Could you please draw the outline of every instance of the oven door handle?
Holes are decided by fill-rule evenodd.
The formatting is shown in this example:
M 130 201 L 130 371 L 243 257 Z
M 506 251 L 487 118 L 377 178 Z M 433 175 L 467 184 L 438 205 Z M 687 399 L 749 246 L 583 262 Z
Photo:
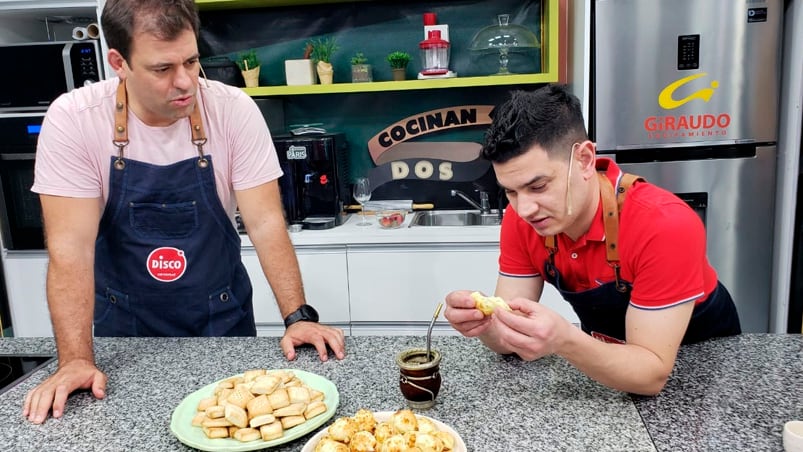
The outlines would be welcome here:
M 4 153 L 0 155 L 0 160 L 9 161 L 34 160 L 35 160 L 35 153 Z

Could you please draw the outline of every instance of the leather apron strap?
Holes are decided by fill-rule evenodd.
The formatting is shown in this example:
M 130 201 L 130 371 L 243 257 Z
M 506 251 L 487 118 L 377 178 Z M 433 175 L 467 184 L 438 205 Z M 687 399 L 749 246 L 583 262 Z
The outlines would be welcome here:
M 619 182 L 618 187 L 615 191 L 609 178 L 602 172 L 597 172 L 603 208 L 603 221 L 605 234 L 606 256 L 608 263 L 614 268 L 617 288 L 624 289 L 620 276 L 618 248 L 619 222 L 619 215 L 623 207 L 627 192 L 636 181 L 644 181 L 643 177 L 623 172 Z M 553 235 L 545 238 L 545 244 L 550 256 L 550 261 L 554 266 L 554 255 L 557 251 L 557 238 Z
M 116 91 L 116 96 L 114 120 L 114 136 L 113 143 L 118 149 L 118 157 L 115 161 L 114 165 L 116 169 L 121 170 L 125 167 L 124 155 L 123 154 L 124 149 L 129 143 L 127 127 L 127 117 L 128 109 L 126 85 L 125 80 L 121 80 Z M 204 157 L 203 146 L 207 141 L 201 118 L 200 110 L 197 103 L 189 117 L 192 136 L 192 143 L 197 147 L 199 155 L 198 165 L 203 168 L 208 167 L 208 160 Z

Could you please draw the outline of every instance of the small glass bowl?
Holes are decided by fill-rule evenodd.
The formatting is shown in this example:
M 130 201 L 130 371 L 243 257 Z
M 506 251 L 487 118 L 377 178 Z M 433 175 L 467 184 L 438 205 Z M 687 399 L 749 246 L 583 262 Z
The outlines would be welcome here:
M 380 228 L 385 229 L 394 229 L 398 228 L 402 226 L 405 220 L 406 212 L 402 210 L 385 210 L 377 213 L 376 219 L 378 224 Z

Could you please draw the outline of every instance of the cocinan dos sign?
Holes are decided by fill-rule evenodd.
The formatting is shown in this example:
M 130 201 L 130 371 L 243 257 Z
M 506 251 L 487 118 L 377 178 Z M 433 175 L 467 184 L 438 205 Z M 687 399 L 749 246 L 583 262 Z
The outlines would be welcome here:
M 491 124 L 490 111 L 494 109 L 492 105 L 470 105 L 446 108 L 429 111 L 410 116 L 390 125 L 378 133 L 368 141 L 368 149 L 373 161 L 377 162 L 380 155 L 400 143 L 427 134 L 453 128 Z

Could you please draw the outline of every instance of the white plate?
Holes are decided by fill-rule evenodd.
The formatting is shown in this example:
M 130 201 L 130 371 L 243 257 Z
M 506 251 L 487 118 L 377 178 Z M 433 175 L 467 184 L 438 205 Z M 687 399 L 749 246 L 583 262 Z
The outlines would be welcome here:
M 448 432 L 455 438 L 455 445 L 452 451 L 455 452 L 466 452 L 467 450 L 466 446 L 463 440 L 457 432 L 449 426 L 438 420 L 427 416 L 416 414 L 417 417 L 429 419 L 431 421 L 437 426 L 439 430 Z M 314 452 L 315 447 L 320 440 L 326 435 L 327 429 L 324 428 L 313 436 L 304 446 L 300 452 Z M 395 413 L 395 411 L 384 411 L 382 412 L 375 412 L 373 417 L 379 422 L 389 421 L 391 415 Z
M 295 369 L 282 369 L 291 372 L 300 379 L 309 387 L 323 392 L 327 411 L 299 425 L 284 431 L 283 436 L 274 440 L 269 441 L 259 440 L 247 442 L 242 442 L 232 438 L 207 438 L 202 429 L 191 425 L 192 419 L 196 413 L 196 409 L 200 400 L 213 395 L 214 389 L 219 382 L 232 377 L 225 378 L 210 384 L 187 396 L 176 408 L 173 412 L 170 427 L 172 432 L 182 443 L 200 450 L 214 452 L 232 452 L 249 451 L 272 447 L 294 440 L 313 431 L 322 425 L 333 416 L 339 404 L 339 394 L 334 384 L 329 380 L 317 374 Z

